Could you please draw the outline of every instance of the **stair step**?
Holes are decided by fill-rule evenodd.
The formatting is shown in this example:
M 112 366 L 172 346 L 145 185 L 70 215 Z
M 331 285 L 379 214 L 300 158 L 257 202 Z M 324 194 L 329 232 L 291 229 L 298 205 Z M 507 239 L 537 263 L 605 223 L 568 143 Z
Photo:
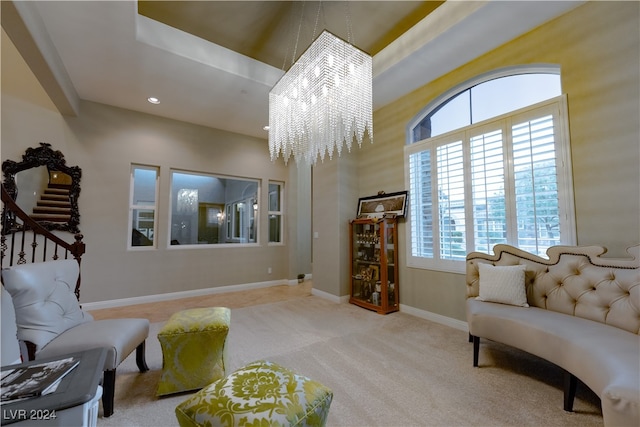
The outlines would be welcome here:
M 64 200 L 41 200 L 37 202 L 37 206 L 42 207 L 57 207 L 69 209 L 71 208 L 71 205 L 67 198 Z
M 48 183 L 48 187 L 51 188 L 62 189 L 66 189 L 68 192 L 70 189 L 71 185 L 69 184 L 64 184 Z
M 43 214 L 34 214 L 29 216 L 36 221 L 64 222 L 67 222 L 71 219 L 70 215 L 63 215 Z
M 41 196 L 41 200 L 50 200 L 65 201 L 69 200 L 69 196 L 67 195 L 61 195 L 53 194 L 55 195 L 49 194 L 45 194 Z
M 48 194 L 53 195 L 55 194 L 60 195 L 68 195 L 69 193 L 69 189 L 61 188 L 53 188 L 49 187 L 44 190 L 44 194 Z
M 33 208 L 33 213 L 35 214 L 37 213 L 52 214 L 61 215 L 59 214 L 65 215 L 69 215 L 71 214 L 71 210 L 70 208 L 62 207 L 43 207 L 37 206 Z

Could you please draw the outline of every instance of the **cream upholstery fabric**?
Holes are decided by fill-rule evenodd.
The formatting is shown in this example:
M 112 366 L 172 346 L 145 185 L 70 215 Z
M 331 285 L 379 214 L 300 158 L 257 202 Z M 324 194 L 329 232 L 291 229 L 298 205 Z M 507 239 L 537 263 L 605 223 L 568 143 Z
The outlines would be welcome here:
M 18 329 L 18 339 L 33 342 L 39 350 L 63 332 L 80 324 L 93 320 L 91 315 L 82 311 L 74 292 L 79 273 L 79 266 L 77 260 L 60 260 L 31 264 L 16 265 L 2 270 L 2 276 L 5 289 L 11 294 L 16 316 L 16 322 Z
M 525 265 L 507 266 L 495 266 L 485 263 L 479 263 L 479 293 L 478 300 L 528 307 L 526 296 L 525 281 Z
M 150 324 L 147 318 L 120 318 L 118 319 L 106 319 L 83 323 L 67 330 L 36 353 L 37 359 L 62 355 L 72 352 L 83 351 L 91 348 L 102 347 L 107 350 L 105 361 L 104 370 L 115 370 L 123 360 L 135 350 L 137 346 L 144 343 L 148 335 Z
M 547 260 L 506 245 L 498 245 L 494 248 L 495 256 L 474 252 L 467 256 L 467 321 L 471 335 L 497 341 L 523 350 L 543 358 L 561 367 L 578 378 L 601 398 L 604 425 L 637 427 L 640 423 L 640 312 L 640 245 L 629 250 L 633 257 L 624 261 L 599 257 L 607 251 L 600 247 L 554 247 L 549 249 Z M 526 265 L 525 279 L 528 303 L 531 307 L 526 309 L 476 300 L 481 287 L 482 263 L 500 266 Z
M 148 319 L 111 319 L 95 321 L 92 316 L 81 309 L 74 292 L 79 273 L 78 261 L 69 259 L 13 266 L 2 270 L 2 276 L 5 288 L 11 295 L 15 310 L 18 339 L 36 344 L 36 358 L 52 357 L 97 347 L 105 347 L 107 351 L 104 370 L 114 370 L 148 336 L 149 324 Z
M 595 246 L 583 247 L 568 247 L 558 246 L 548 249 L 549 261 L 508 245 L 496 245 L 494 249 L 495 256 L 479 253 L 471 253 L 467 258 L 467 297 L 477 297 L 479 293 L 479 263 L 488 263 L 499 266 L 522 264 L 526 266 L 525 277 L 528 305 L 593 320 L 623 329 L 635 334 L 640 333 L 640 271 L 639 246 L 629 249 L 637 257 L 626 261 L 602 258 L 598 256 L 606 252 L 604 248 Z
M 163 356 L 163 372 L 156 391 L 158 396 L 185 391 L 199 389 L 225 376 L 225 365 L 224 360 L 225 346 L 230 324 L 230 309 L 223 307 L 199 308 L 184 310 L 173 314 L 157 335 L 161 345 Z
M 1 365 L 4 366 L 16 363 L 20 358 L 19 340 L 17 338 L 17 326 L 15 316 L 15 312 L 11 296 L 3 286 L 0 286 L 1 291 L 0 296 L 0 327 L 1 325 L 0 343 Z
M 277 364 L 266 361 L 256 361 L 203 389 L 176 407 L 176 416 L 181 427 L 208 426 L 325 426 L 333 394 L 331 390 L 318 382 L 297 374 Z
M 57 356 L 102 347 L 108 350 L 103 368 L 103 416 L 108 417 L 112 414 L 115 388 L 115 371 L 119 364 L 135 349 L 136 353 L 136 362 L 141 372 L 148 371 L 144 355 L 145 343 L 149 330 L 149 319 L 109 319 L 95 321 L 89 314 L 82 311 L 80 307 L 74 291 L 79 275 L 79 266 L 77 260 L 58 260 L 52 261 L 19 265 L 2 270 L 3 285 L 11 295 L 16 315 L 17 333 L 18 339 L 35 344 L 35 356 L 31 350 L 31 346 L 22 346 L 29 350 L 22 355 L 25 359 L 34 357 L 38 359 Z

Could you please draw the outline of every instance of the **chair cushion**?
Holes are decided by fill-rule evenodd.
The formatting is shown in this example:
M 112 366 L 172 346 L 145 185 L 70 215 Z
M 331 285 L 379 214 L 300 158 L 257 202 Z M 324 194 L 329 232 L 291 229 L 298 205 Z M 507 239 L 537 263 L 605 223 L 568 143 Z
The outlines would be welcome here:
M 36 353 L 36 359 L 51 357 L 98 347 L 103 347 L 107 349 L 104 370 L 116 369 L 121 362 L 140 344 L 146 340 L 149 330 L 149 320 L 141 318 L 122 318 L 120 319 L 111 319 L 97 320 L 79 325 L 64 332 Z
M 329 388 L 318 382 L 297 374 L 288 369 L 268 361 L 256 361 L 209 385 L 176 407 L 176 416 L 181 427 L 206 426 L 218 425 L 235 426 L 324 426 L 328 415 L 333 393 Z
M 19 340 L 34 342 L 39 350 L 63 332 L 82 323 L 93 320 L 91 315 L 81 310 L 74 292 L 79 275 L 79 266 L 77 260 L 60 260 L 18 265 L 2 269 L 2 278 L 6 290 L 11 294 L 16 316 L 17 334 Z

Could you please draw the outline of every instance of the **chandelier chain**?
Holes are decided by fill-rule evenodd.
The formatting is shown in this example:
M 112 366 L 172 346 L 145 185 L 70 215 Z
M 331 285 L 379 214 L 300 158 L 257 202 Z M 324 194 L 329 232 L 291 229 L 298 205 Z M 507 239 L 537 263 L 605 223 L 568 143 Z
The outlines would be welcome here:
M 305 3 L 304 1 L 300 3 L 303 5 L 301 7 L 300 20 L 294 48 L 294 50 L 292 58 L 292 65 L 295 63 L 296 59 L 298 45 L 304 16 L 304 9 L 306 1 Z
M 352 45 L 355 45 L 355 41 L 353 35 L 353 31 L 351 17 L 350 9 L 349 0 L 348 0 L 346 1 L 345 2 L 346 13 L 347 35 L 347 42 Z
M 293 35 L 294 19 L 295 6 L 296 5 L 292 4 L 290 10 L 289 15 L 289 24 L 287 32 L 288 40 L 287 46 L 283 60 L 283 64 L 281 68 L 284 72 L 287 64 L 287 60 L 292 48 L 293 40 L 292 33 Z M 292 62 L 293 63 L 295 59 L 293 59 Z
M 318 4 L 318 8 L 317 10 L 315 22 L 312 36 L 312 40 L 315 40 L 318 26 L 320 15 L 321 10 L 322 6 L 322 1 L 319 1 Z

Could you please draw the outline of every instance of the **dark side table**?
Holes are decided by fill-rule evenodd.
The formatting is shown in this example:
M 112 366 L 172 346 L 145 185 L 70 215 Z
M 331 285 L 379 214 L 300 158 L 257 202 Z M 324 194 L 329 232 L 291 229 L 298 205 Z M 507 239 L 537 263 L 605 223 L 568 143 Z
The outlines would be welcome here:
M 2 370 L 32 365 L 61 359 L 73 356 L 79 358 L 80 364 L 62 379 L 55 392 L 47 395 L 9 403 L 3 403 L 0 407 L 1 417 L 1 426 L 12 424 L 13 427 L 30 426 L 96 426 L 98 405 L 102 390 L 99 384 L 102 376 L 106 355 L 106 349 L 98 348 L 90 350 L 47 358 L 39 359 L 21 364 L 2 367 Z

